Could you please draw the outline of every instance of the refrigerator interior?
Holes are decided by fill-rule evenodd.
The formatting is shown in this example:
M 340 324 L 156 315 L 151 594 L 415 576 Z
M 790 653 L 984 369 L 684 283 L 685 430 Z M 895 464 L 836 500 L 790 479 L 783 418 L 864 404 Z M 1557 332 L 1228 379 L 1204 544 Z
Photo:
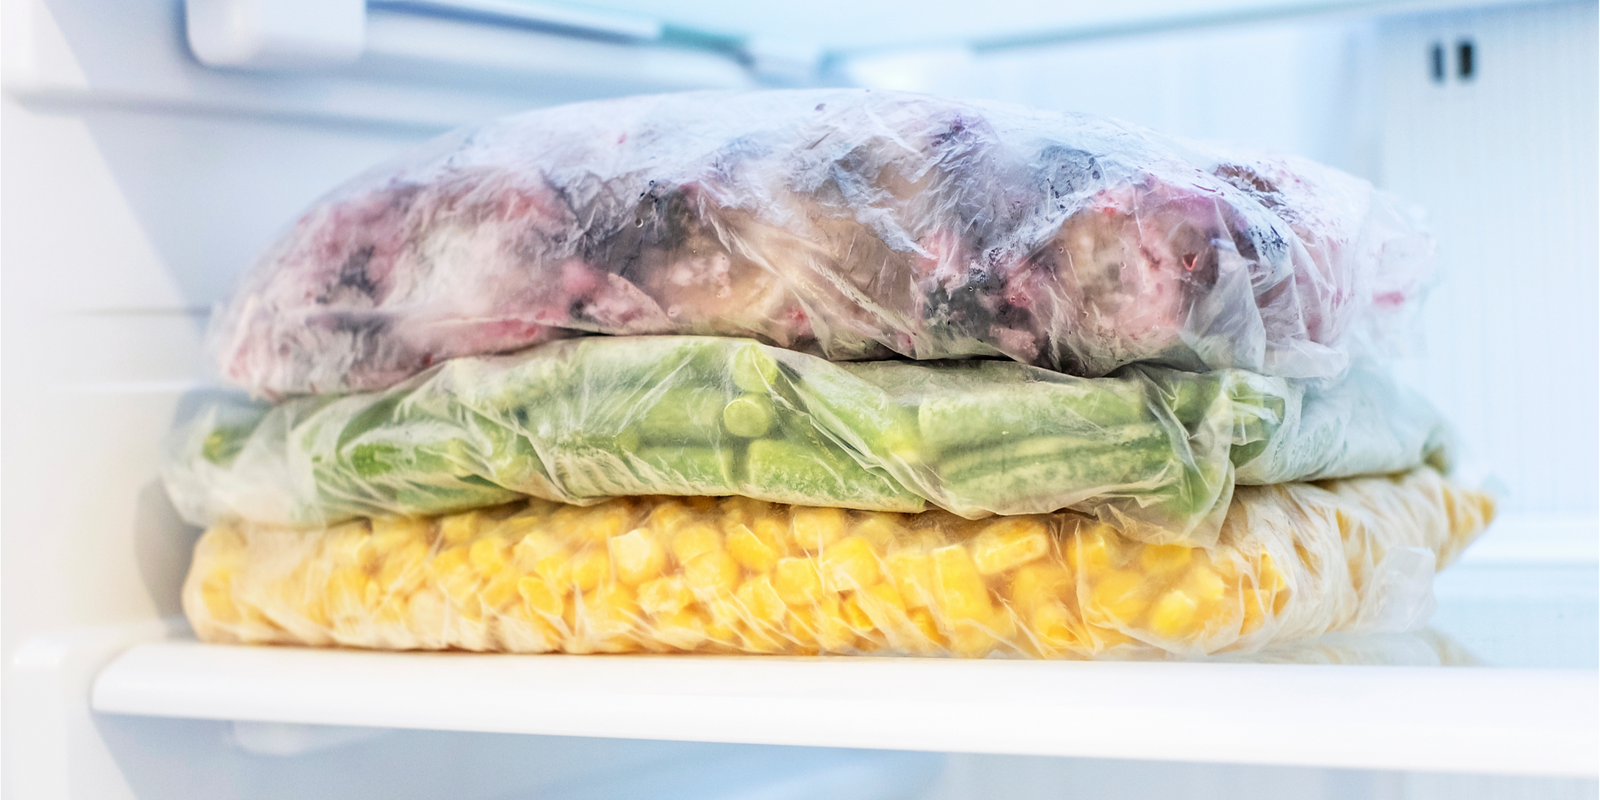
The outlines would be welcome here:
M 905 798 L 1034 797 L 1580 798 L 1600 795 L 1594 755 L 1595 730 L 1567 736 L 1565 705 L 1596 706 L 1600 438 L 1594 397 L 1600 396 L 1596 4 L 1149 2 L 1093 9 L 1086 4 L 820 3 L 781 9 L 711 0 L 674 4 L 619 0 L 544 5 L 506 0 L 302 4 L 310 16 L 361 12 L 344 40 L 291 30 L 251 51 L 190 40 L 196 10 L 255 6 L 247 2 L 4 0 L 0 286 L 0 476 L 0 623 L 3 627 L 3 784 L 12 797 L 778 797 Z M 1401 369 L 1457 426 L 1467 476 L 1498 492 L 1502 517 L 1462 563 L 1439 577 L 1433 628 L 1478 667 L 1316 667 L 1297 694 L 1442 714 L 1323 729 L 1309 700 L 1274 707 L 1246 681 L 1206 686 L 1218 665 L 1174 664 L 1147 683 L 1140 672 L 1082 672 L 1075 686 L 1017 664 L 907 665 L 820 677 L 803 663 L 772 667 L 788 684 L 748 695 L 716 693 L 745 668 L 712 661 L 660 687 L 650 664 L 615 666 L 615 690 L 594 681 L 569 696 L 531 680 L 562 675 L 559 659 L 519 676 L 480 675 L 447 660 L 404 655 L 411 679 L 369 672 L 371 661 L 314 661 L 330 680 L 304 683 L 300 706 L 251 687 L 294 692 L 298 654 L 275 652 L 236 666 L 261 682 L 231 682 L 185 642 L 177 596 L 198 531 L 179 520 L 157 478 L 158 444 L 185 402 L 220 384 L 200 345 L 211 304 L 305 205 L 345 177 L 454 127 L 533 107 L 642 92 L 813 84 L 905 89 L 1112 115 L 1168 132 L 1296 152 L 1358 174 L 1428 208 L 1440 245 L 1440 278 L 1422 316 L 1423 344 Z M 1193 701 L 1184 723 L 1144 734 L 1127 723 L 1113 744 L 1115 691 L 1144 703 Z M 1555 743 L 1546 755 L 1470 758 L 1452 742 L 1511 734 Z M 532 703 L 549 703 L 560 727 L 533 729 L 503 719 Z M 1029 719 L 1009 745 L 987 746 L 995 720 Z M 1494 727 L 1520 706 L 1543 706 L 1520 733 Z M 392 701 L 355 699 L 367 683 L 411 687 Z M 1027 746 L 1028 736 L 1071 729 L 1075 744 Z M 1392 645 L 1423 663 L 1438 654 L 1403 636 Z M 1416 745 L 1385 761 L 1383 729 Z M 1030 689 L 1062 694 L 1030 717 Z M 140 662 L 118 656 L 154 642 Z M 178 713 L 184 702 L 220 711 Z

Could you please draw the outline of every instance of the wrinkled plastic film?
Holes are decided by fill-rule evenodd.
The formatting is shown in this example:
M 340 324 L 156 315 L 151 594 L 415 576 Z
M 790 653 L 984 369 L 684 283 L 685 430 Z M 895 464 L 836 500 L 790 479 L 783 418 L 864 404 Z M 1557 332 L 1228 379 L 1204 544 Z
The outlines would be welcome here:
M 1330 391 L 1237 371 L 1196 374 L 1151 367 L 1128 367 L 1112 378 L 1084 379 L 1005 361 L 843 363 L 740 340 L 709 337 L 593 337 L 546 344 L 512 357 L 458 359 L 386 392 L 289 400 L 270 408 L 218 400 L 173 435 L 166 465 L 167 486 L 179 510 L 198 525 L 229 518 L 290 525 L 327 525 L 358 516 L 441 514 L 531 497 L 581 504 L 635 495 L 740 496 L 794 504 L 905 512 L 939 507 L 966 517 L 1044 513 L 1073 507 L 1145 542 L 1203 544 L 1214 541 L 1237 475 L 1249 483 L 1335 477 L 1412 468 L 1442 447 L 1442 427 L 1431 406 L 1371 373 L 1357 372 Z
M 969 521 L 940 511 L 913 515 L 774 505 L 743 499 L 632 498 L 583 507 L 533 501 L 438 518 L 379 518 L 313 531 L 234 523 L 213 528 L 200 540 L 183 594 L 185 611 L 203 641 L 517 652 L 683 652 L 1116 658 L 1244 652 L 1327 633 L 1402 630 L 1418 627 L 1427 613 L 1433 567 L 1444 565 L 1488 524 L 1493 508 L 1484 495 L 1456 489 L 1429 468 L 1399 476 L 1240 489 L 1230 507 L 1218 545 L 1209 549 L 1135 543 L 1091 518 L 1069 512 Z M 1429 566 L 1425 575 L 1388 569 L 1392 561 L 1420 559 Z
M 741 335 L 831 359 L 1002 357 L 1072 374 L 1100 376 L 1131 362 L 1156 362 L 1191 371 L 1234 368 L 1293 378 L 1337 379 L 1357 356 L 1392 351 L 1432 271 L 1432 243 L 1406 207 L 1361 180 L 1301 159 L 1194 144 L 1108 119 L 883 91 L 809 90 L 668 95 L 593 102 L 530 112 L 443 137 L 355 179 L 312 206 L 262 258 L 214 320 L 210 345 L 226 377 L 263 396 L 383 389 L 448 358 L 502 352 L 581 333 Z

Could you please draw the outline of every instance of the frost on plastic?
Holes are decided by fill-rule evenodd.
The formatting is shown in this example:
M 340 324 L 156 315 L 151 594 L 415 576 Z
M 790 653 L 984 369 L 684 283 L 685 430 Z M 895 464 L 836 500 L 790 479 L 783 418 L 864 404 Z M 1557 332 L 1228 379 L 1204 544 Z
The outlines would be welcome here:
M 176 507 L 198 525 L 228 519 L 320 527 L 358 516 L 441 514 L 532 497 L 581 504 L 635 495 L 742 496 L 783 503 L 906 512 L 938 507 L 966 517 L 1081 510 L 1144 542 L 1204 545 L 1214 541 L 1235 483 L 1274 483 L 1406 470 L 1442 454 L 1443 428 L 1431 405 L 1362 369 L 1326 390 L 1234 370 L 1199 374 L 1135 365 L 1106 378 L 1083 379 L 1003 360 L 838 363 L 737 338 L 663 337 L 590 337 L 549 343 L 512 356 L 455 359 L 386 392 L 289 400 L 270 408 L 218 401 L 174 433 L 165 475 Z
M 504 352 L 577 333 L 740 335 L 835 360 L 998 356 L 1071 374 L 1097 377 L 1137 360 L 1193 371 L 1233 367 L 1283 377 L 1337 378 L 1355 355 L 1388 350 L 1432 270 L 1432 242 L 1405 207 L 1363 181 L 1301 159 L 1198 145 L 1111 120 L 893 92 L 821 90 L 667 95 L 587 103 L 537 111 L 448 135 L 357 178 L 317 203 L 263 256 L 215 322 L 210 342 L 226 377 L 262 396 L 385 388 L 450 357 Z
M 1069 512 L 969 521 L 940 511 L 911 515 L 775 505 L 739 498 L 631 498 L 580 507 L 535 500 L 437 518 L 375 518 L 313 532 L 237 522 L 214 527 L 199 541 L 183 594 L 185 612 L 204 641 L 523 652 L 700 652 L 1117 658 L 1243 652 L 1335 631 L 1401 631 L 1420 627 L 1432 610 L 1431 579 L 1488 524 L 1493 509 L 1486 496 L 1455 488 L 1429 467 L 1398 476 L 1241 488 L 1232 501 L 1215 548 L 1139 544 L 1088 517 Z

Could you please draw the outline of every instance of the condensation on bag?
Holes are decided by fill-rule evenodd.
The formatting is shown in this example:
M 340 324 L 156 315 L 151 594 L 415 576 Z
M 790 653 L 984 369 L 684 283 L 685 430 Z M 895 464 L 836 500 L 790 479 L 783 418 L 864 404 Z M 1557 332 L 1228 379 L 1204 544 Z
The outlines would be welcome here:
M 909 512 L 938 507 L 971 518 L 1076 509 L 1144 542 L 1204 545 L 1214 542 L 1235 483 L 1270 483 L 1401 471 L 1444 456 L 1445 430 L 1432 406 L 1379 373 L 1360 368 L 1324 389 L 1235 370 L 1198 374 L 1146 366 L 1129 366 L 1110 378 L 1086 379 L 1005 361 L 830 363 L 820 358 L 742 340 L 711 337 L 589 337 L 550 343 L 513 356 L 456 359 L 385 393 L 291 399 L 272 408 L 217 402 L 173 434 L 164 472 L 177 509 L 199 525 L 227 519 L 320 527 L 358 516 L 441 514 L 531 497 L 581 504 L 637 495 L 738 496 L 803 505 Z
M 540 110 L 450 134 L 356 178 L 312 206 L 261 259 L 214 321 L 209 344 L 226 377 L 263 396 L 385 388 L 447 358 L 507 351 L 579 333 L 742 335 L 835 360 L 998 356 L 1073 374 L 1099 377 L 1126 363 L 1153 361 L 1192 371 L 1231 367 L 1296 378 L 1337 378 L 1355 356 L 1392 350 L 1432 271 L 1433 245 L 1410 209 L 1362 180 L 1301 159 L 1196 144 L 1109 119 L 883 91 L 809 90 L 640 96 Z
M 1488 525 L 1493 510 L 1487 496 L 1455 488 L 1432 469 L 1393 476 L 1239 489 L 1232 503 L 1218 545 L 1209 549 L 1135 543 L 1090 518 L 1069 512 L 970 521 L 939 511 L 914 515 L 775 505 L 741 498 L 632 498 L 583 507 L 533 501 L 438 518 L 378 518 L 312 531 L 233 523 L 211 528 L 198 543 L 182 600 L 198 636 L 209 642 L 522 652 L 660 652 L 1132 658 L 1242 652 L 1337 631 L 1402 631 L 1418 628 L 1432 612 L 1431 578 Z

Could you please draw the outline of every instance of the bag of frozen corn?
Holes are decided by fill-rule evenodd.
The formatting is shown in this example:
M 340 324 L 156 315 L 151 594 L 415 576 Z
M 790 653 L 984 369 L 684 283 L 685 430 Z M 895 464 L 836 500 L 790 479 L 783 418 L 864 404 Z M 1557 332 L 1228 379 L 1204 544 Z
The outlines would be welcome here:
M 941 508 L 967 518 L 1080 510 L 1143 542 L 1203 545 L 1214 541 L 1236 483 L 1274 483 L 1400 471 L 1443 458 L 1444 428 L 1432 406 L 1376 372 L 1361 368 L 1326 389 L 1231 369 L 1199 374 L 1148 366 L 1130 366 L 1107 378 L 1079 378 L 1007 361 L 837 363 L 747 340 L 706 337 L 593 337 L 549 343 L 512 356 L 455 359 L 386 392 L 287 400 L 272 407 L 218 400 L 173 436 L 166 473 L 177 508 L 198 525 L 234 518 L 277 524 L 323 526 L 364 515 L 438 515 L 530 497 L 580 504 L 640 495 L 739 496 L 791 504 L 902 512 Z
M 1418 627 L 1432 610 L 1431 578 L 1486 526 L 1494 511 L 1486 496 L 1456 488 L 1429 467 L 1391 476 L 1237 489 L 1213 548 L 1145 544 L 1074 511 L 970 520 L 940 511 L 909 514 L 779 505 L 743 498 L 620 498 L 585 507 L 533 500 L 434 518 L 378 517 L 313 531 L 239 522 L 217 524 L 199 540 L 183 594 L 184 608 L 201 639 L 212 642 L 541 653 L 650 652 L 1076 657 L 1192 656 L 1247 651 L 1330 632 L 1399 631 Z

